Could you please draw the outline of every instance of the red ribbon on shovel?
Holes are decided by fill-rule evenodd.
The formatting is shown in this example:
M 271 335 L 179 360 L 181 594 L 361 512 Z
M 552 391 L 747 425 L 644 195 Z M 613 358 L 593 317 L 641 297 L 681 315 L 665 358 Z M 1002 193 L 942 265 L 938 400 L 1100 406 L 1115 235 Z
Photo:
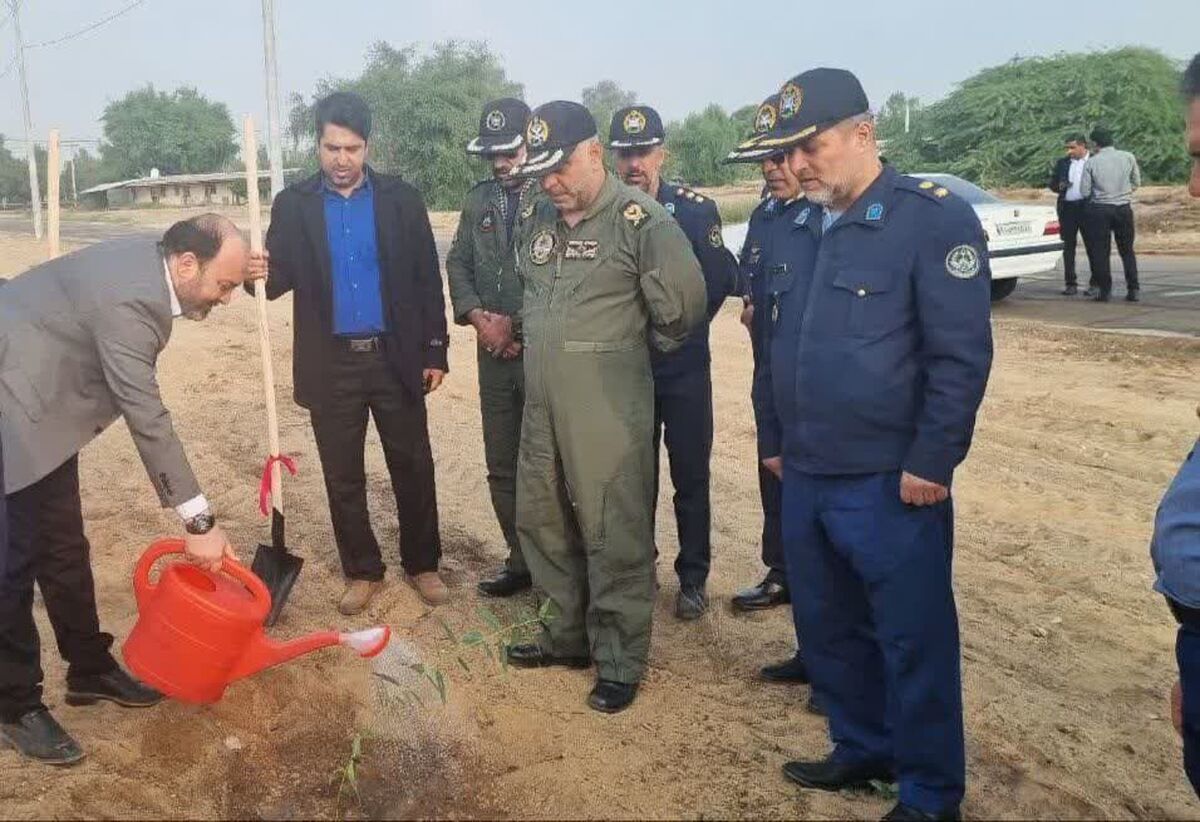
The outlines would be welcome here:
M 297 472 L 294 460 L 286 455 L 275 455 L 268 458 L 265 465 L 260 485 L 259 499 L 260 503 L 260 511 L 264 517 L 270 514 L 271 489 L 271 474 L 273 465 L 277 462 L 283 465 L 294 477 Z

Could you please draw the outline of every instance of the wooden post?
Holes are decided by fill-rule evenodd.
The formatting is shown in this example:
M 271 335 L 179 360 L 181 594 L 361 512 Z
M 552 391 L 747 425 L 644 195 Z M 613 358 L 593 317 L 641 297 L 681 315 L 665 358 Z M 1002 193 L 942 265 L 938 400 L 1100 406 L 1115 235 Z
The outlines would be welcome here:
M 255 284 L 255 297 L 257 310 L 266 407 L 268 424 L 269 456 L 276 457 L 280 455 L 279 436 L 267 309 L 266 286 L 265 280 Z M 246 115 L 244 123 L 243 148 L 249 217 L 250 248 L 252 252 L 261 252 L 263 248 L 263 238 L 259 191 L 258 187 L 257 146 L 252 116 Z M 277 459 L 271 465 L 271 489 L 273 508 L 283 514 L 282 481 L 282 469 Z
M 47 215 L 49 259 L 53 259 L 60 255 L 60 184 L 61 174 L 60 151 L 60 138 L 58 129 L 54 129 L 49 132 L 47 167 Z

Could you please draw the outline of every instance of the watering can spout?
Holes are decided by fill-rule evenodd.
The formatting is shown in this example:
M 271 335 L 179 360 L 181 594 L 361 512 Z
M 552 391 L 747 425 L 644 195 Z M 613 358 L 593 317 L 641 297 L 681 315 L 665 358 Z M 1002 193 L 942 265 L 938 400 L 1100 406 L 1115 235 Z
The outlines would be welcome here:
M 329 631 L 315 633 L 285 642 L 275 642 L 262 633 L 255 635 L 246 651 L 229 675 L 229 681 L 237 680 L 319 649 L 339 644 L 349 647 L 365 659 L 380 653 L 390 640 L 390 628 L 386 625 L 348 633 Z

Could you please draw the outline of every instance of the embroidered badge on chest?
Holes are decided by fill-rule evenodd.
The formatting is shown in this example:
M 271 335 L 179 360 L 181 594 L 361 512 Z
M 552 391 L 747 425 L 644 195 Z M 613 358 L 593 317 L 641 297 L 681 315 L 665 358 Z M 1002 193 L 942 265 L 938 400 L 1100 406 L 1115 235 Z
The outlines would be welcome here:
M 554 233 L 548 230 L 542 230 L 535 235 L 530 242 L 529 251 L 530 260 L 536 265 L 542 265 L 549 261 L 555 249 L 556 241 Z
M 971 245 L 964 244 L 955 247 L 948 253 L 945 263 L 947 272 L 952 276 L 959 279 L 970 279 L 976 276 L 981 270 L 981 257 L 977 250 Z
M 720 248 L 724 245 L 720 225 L 714 224 L 714 225 L 710 227 L 708 234 L 708 240 L 711 246 L 715 248 Z
M 568 240 L 565 250 L 564 258 L 568 260 L 592 260 L 597 258 L 599 243 L 595 240 Z
M 649 218 L 649 215 L 643 207 L 635 201 L 630 201 L 624 208 L 622 213 L 624 218 L 636 229 L 641 227 Z
M 535 202 L 529 202 L 522 210 L 519 216 L 522 221 L 529 219 L 533 215 L 535 208 Z
M 486 233 L 493 231 L 495 227 L 495 222 L 492 214 L 490 213 L 485 214 L 480 222 L 479 227 L 480 231 Z

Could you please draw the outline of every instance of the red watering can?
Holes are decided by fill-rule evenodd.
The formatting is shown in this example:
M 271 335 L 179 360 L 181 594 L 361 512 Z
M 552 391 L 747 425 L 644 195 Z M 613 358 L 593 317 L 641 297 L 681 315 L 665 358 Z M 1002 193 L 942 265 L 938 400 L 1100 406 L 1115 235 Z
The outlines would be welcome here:
M 351 633 L 321 632 L 280 643 L 267 638 L 262 627 L 271 607 L 271 597 L 263 582 L 247 568 L 227 558 L 223 560 L 222 573 L 216 575 L 184 561 L 170 564 L 161 573 L 157 583 L 150 583 L 149 574 L 154 562 L 169 554 L 183 554 L 184 541 L 166 538 L 151 545 L 136 565 L 133 582 L 140 616 L 123 647 L 124 659 L 135 677 L 175 699 L 191 703 L 211 703 L 219 700 L 229 683 L 320 648 L 342 644 L 368 658 L 380 653 L 390 640 L 390 628 L 381 626 Z

